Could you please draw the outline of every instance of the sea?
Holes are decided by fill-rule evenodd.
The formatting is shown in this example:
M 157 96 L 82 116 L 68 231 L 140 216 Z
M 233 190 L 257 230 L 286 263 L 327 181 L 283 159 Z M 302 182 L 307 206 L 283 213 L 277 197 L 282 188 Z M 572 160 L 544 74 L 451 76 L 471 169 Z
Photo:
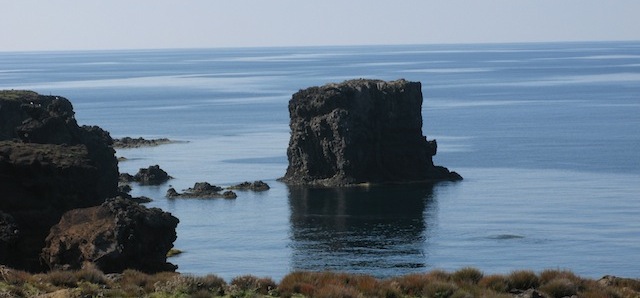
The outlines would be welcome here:
M 277 279 L 297 270 L 350 272 L 383 278 L 438 269 L 450 271 L 473 266 L 488 274 L 507 274 L 516 270 L 566 269 L 585 277 L 598 278 L 608 274 L 640 279 L 640 42 L 570 42 L 550 43 L 357 46 L 135 50 L 30 52 L 0 52 L 0 89 L 27 89 L 71 99 L 80 125 L 97 125 L 109 131 L 112 137 L 170 138 L 177 143 L 137 149 L 117 149 L 120 171 L 135 174 L 139 169 L 157 164 L 174 178 L 161 186 L 132 185 L 132 195 L 154 199 L 145 205 L 163 209 L 180 219 L 175 247 L 184 253 L 169 259 L 181 273 L 198 275 L 215 274 L 228 280 L 246 274 Z M 434 162 L 462 174 L 464 181 L 417 186 L 373 186 L 366 188 L 313 189 L 288 186 L 276 180 L 286 172 L 289 129 L 288 101 L 299 89 L 357 78 L 421 81 L 423 96 L 423 134 L 439 143 Z M 168 188 L 185 189 L 200 181 L 222 186 L 257 180 L 267 182 L 272 188 L 264 192 L 237 191 L 238 199 L 169 199 L 164 196 Z

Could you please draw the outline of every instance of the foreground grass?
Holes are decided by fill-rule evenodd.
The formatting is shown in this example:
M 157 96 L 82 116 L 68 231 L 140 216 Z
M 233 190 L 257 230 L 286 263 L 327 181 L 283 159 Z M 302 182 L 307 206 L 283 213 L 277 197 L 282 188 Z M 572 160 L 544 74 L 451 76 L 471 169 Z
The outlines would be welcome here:
M 413 274 L 387 279 L 377 279 L 372 276 L 330 272 L 294 272 L 286 275 L 278 285 L 271 278 L 261 278 L 250 275 L 236 277 L 228 283 L 216 275 L 196 276 L 174 273 L 161 273 L 149 275 L 135 270 L 127 270 L 120 274 L 106 274 L 92 267 L 76 271 L 57 271 L 41 274 L 32 274 L 0 266 L 0 297 L 171 297 L 436 297 L 441 298 L 452 297 L 585 297 L 589 298 L 614 297 L 640 297 L 640 280 L 607 276 L 599 280 L 578 277 L 570 271 L 562 270 L 547 270 L 537 273 L 525 270 L 515 271 L 505 275 L 486 275 L 476 268 L 464 268 L 454 272 L 436 270 L 426 273 Z

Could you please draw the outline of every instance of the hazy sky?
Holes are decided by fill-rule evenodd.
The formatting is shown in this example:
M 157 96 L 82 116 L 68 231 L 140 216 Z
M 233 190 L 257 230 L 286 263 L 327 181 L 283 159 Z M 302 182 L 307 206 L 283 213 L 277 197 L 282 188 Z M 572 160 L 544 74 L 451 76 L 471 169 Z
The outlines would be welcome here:
M 380 44 L 470 43 L 607 40 L 640 40 L 640 0 L 497 0 L 493 1 L 421 0 L 192 0 L 0 0 L 0 51 L 38 50 L 104 49 L 277 46 Z

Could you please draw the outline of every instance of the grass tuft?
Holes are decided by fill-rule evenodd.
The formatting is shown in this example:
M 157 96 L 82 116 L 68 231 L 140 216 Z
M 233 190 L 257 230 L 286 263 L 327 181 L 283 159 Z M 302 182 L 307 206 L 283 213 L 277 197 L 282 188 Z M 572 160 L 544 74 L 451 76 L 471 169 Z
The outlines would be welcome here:
M 529 270 L 519 270 L 511 272 L 508 277 L 508 284 L 510 290 L 526 290 L 538 287 L 540 283 L 537 275 L 533 271 Z
M 539 290 L 555 298 L 570 297 L 574 295 L 577 295 L 578 291 L 578 286 L 571 280 L 567 278 L 560 277 L 552 280 L 540 286 Z
M 484 276 L 478 283 L 479 286 L 483 288 L 489 289 L 498 293 L 505 293 L 510 290 L 509 285 L 509 281 L 507 277 L 501 275 L 493 274 L 495 275 Z
M 245 275 L 236 277 L 231 280 L 230 285 L 237 287 L 240 291 L 247 291 L 256 292 L 265 295 L 275 290 L 277 286 L 275 282 L 270 278 L 261 278 L 251 275 Z
M 451 274 L 451 278 L 454 282 L 461 283 L 476 284 L 482 279 L 484 274 L 479 270 L 475 268 L 469 267 L 465 267 Z

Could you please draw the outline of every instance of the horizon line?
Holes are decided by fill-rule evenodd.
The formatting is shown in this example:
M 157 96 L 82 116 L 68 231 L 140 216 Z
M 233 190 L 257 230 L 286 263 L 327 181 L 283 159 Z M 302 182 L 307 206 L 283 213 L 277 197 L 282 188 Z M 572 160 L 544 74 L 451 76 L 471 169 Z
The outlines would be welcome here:
M 450 46 L 473 45 L 500 45 L 533 44 L 588 43 L 611 43 L 634 42 L 640 42 L 640 40 L 628 39 L 622 39 L 620 40 L 572 40 L 560 41 L 556 40 L 544 41 L 514 41 L 502 42 L 498 41 L 492 42 L 461 42 L 439 43 L 392 43 L 388 44 L 380 43 L 347 44 L 305 45 L 270 45 L 226 46 L 197 46 L 191 47 L 187 46 L 183 47 L 152 47 L 112 48 L 100 49 L 96 48 L 78 49 L 24 50 L 4 50 L 0 49 L 0 54 L 17 53 L 43 53 L 66 52 L 89 52 L 144 51 L 161 51 L 184 50 L 221 50 L 226 49 L 230 50 L 237 49 L 261 49 L 296 48 L 321 48 L 325 47 L 330 48 L 367 47 L 371 46 L 373 47 L 412 46 Z

